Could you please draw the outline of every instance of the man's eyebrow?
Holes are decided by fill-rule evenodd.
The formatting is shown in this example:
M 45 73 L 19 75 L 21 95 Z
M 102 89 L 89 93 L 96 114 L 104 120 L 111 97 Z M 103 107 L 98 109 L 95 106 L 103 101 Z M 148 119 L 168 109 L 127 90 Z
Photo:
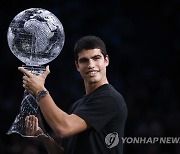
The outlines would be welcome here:
M 101 57 L 103 56 L 100 54 L 96 54 L 98 55 L 93 55 L 90 59 L 92 58 Z M 82 57 L 77 61 L 88 60 L 90 58 Z
M 93 56 L 90 58 L 98 57 L 102 57 L 102 55 L 98 54 Z

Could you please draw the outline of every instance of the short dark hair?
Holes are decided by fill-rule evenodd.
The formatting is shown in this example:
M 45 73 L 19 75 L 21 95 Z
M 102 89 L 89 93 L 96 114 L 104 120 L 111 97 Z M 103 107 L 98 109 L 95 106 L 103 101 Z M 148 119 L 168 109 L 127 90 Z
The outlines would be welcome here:
M 88 36 L 81 37 L 76 43 L 74 49 L 74 56 L 76 61 L 78 61 L 78 52 L 79 54 L 82 50 L 86 49 L 84 50 L 92 49 L 96 49 L 96 48 L 101 50 L 101 52 L 104 56 L 104 58 L 107 54 L 106 48 L 105 44 L 99 37 L 95 36 L 88 35 Z

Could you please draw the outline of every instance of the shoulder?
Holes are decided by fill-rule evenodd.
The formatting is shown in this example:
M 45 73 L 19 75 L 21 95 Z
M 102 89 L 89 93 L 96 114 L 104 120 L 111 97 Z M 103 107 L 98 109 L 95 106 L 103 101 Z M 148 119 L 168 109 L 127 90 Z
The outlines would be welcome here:
M 121 94 L 121 93 L 116 90 L 111 84 L 105 84 L 107 85 L 103 85 L 99 90 L 98 89 L 92 98 L 94 100 L 101 102 L 103 102 L 104 105 L 110 106 L 112 107 L 113 105 L 115 109 L 116 107 L 116 110 L 121 111 L 119 110 L 123 110 L 127 108 L 126 105 L 124 98 Z
M 97 89 L 92 95 L 92 97 L 98 98 L 101 99 L 109 98 L 113 100 L 111 101 L 120 102 L 125 102 L 123 96 L 110 84 L 106 84 L 102 86 Z

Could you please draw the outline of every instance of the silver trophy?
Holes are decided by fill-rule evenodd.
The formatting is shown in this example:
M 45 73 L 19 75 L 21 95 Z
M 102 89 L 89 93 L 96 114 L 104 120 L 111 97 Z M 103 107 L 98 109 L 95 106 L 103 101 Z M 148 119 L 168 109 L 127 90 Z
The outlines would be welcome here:
M 11 51 L 18 59 L 24 63 L 23 66 L 24 67 L 34 74 L 38 75 L 42 74 L 45 69 L 44 65 L 50 62 L 56 58 L 60 53 L 63 47 L 65 39 L 64 29 L 62 24 L 56 16 L 50 12 L 44 9 L 40 8 L 31 8 L 21 12 L 15 16 L 13 20 L 12 20 L 8 29 L 7 36 L 8 44 Z M 7 134 L 17 133 L 24 137 L 26 136 L 25 129 L 25 117 L 28 115 L 37 115 L 39 110 L 35 97 L 29 93 L 25 90 L 21 104 L 19 113 L 16 117 L 12 125 L 8 131 Z

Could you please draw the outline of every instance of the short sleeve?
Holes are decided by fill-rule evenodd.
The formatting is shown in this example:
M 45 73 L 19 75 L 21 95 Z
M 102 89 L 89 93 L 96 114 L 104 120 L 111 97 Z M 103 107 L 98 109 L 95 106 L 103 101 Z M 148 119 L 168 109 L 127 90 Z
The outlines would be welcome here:
M 118 106 L 115 101 L 113 97 L 111 96 L 104 96 L 100 94 L 99 95 L 92 98 L 88 100 L 85 104 L 81 106 L 76 110 L 72 113 L 77 115 L 87 122 L 87 123 L 98 131 L 102 128 L 117 114 L 118 110 Z

